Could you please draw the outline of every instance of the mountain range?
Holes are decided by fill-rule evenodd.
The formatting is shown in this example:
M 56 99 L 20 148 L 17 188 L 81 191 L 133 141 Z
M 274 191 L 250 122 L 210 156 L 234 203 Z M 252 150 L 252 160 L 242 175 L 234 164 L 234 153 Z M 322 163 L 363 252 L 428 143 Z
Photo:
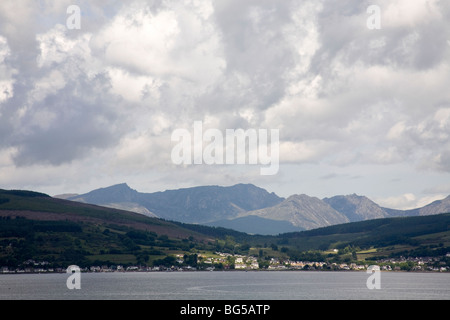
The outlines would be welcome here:
M 125 209 L 151 216 L 187 223 L 195 223 L 204 224 L 213 221 L 225 219 L 232 219 L 245 212 L 273 206 L 283 201 L 283 199 L 274 194 L 253 185 L 240 184 L 229 187 L 213 186 L 204 186 L 151 193 L 141 193 L 130 188 L 127 184 L 123 183 L 109 187 L 98 189 L 82 195 L 63 197 L 64 199 L 109 207 Z
M 227 187 L 221 186 L 204 186 L 150 193 L 142 193 L 130 188 L 126 183 L 99 189 L 81 195 L 61 195 L 55 197 L 69 200 L 136 212 L 142 214 L 167 220 L 186 223 L 228 228 L 251 234 L 274 235 L 282 233 L 309 230 L 340 224 L 383 218 L 406 216 L 418 216 L 431 215 L 450 212 L 450 196 L 442 200 L 436 201 L 424 207 L 410 210 L 398 210 L 381 207 L 367 197 L 354 194 L 350 195 L 342 195 L 321 199 L 303 194 L 283 198 L 251 184 L 239 184 Z

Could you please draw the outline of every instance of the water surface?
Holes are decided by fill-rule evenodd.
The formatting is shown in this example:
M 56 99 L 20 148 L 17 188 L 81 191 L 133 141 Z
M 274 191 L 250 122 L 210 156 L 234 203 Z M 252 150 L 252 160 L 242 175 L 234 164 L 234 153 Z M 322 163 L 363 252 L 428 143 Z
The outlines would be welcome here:
M 309 271 L 243 272 L 235 271 L 233 272 L 160 272 L 138 273 L 81 273 L 81 290 L 68 290 L 66 283 L 68 274 L 8 274 L 0 275 L 0 299 L 5 300 L 31 299 L 56 300 L 130 300 L 253 300 L 370 300 L 450 300 L 450 273 L 421 273 L 381 272 L 381 290 L 368 290 L 366 283 L 369 276 L 366 272 L 319 272 Z

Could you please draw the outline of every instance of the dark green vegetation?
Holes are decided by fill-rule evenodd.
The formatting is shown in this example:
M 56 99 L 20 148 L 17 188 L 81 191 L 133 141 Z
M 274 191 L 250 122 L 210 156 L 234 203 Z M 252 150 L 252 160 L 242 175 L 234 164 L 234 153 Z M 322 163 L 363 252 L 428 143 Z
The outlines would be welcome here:
M 437 215 L 414 217 L 405 217 L 378 219 L 338 225 L 306 231 L 282 234 L 277 236 L 250 236 L 243 233 L 227 234 L 229 238 L 231 235 L 235 241 L 243 246 L 251 247 L 250 252 L 266 259 L 274 257 L 292 260 L 315 261 L 323 261 L 339 263 L 346 262 L 376 261 L 381 259 L 405 257 L 441 257 L 450 252 L 450 213 Z M 184 225 L 184 227 L 200 231 L 205 227 L 189 225 Z M 218 250 L 224 249 L 218 246 Z
M 197 265 L 197 255 L 208 255 L 217 251 L 221 252 L 254 256 L 259 259 L 260 267 L 266 267 L 271 258 L 309 261 L 344 262 L 373 261 L 389 257 L 412 256 L 444 257 L 450 250 L 450 214 L 372 220 L 345 224 L 307 231 L 271 236 L 250 235 L 227 229 L 165 221 L 125 211 L 57 199 L 38 193 L 26 191 L 10 191 L 0 190 L 0 266 L 17 267 L 24 267 L 30 260 L 46 262 L 48 266 L 65 268 L 69 265 L 74 264 L 84 267 L 94 265 L 170 265 L 175 263 L 176 255 L 183 257 L 185 262 L 193 266 Z
M 46 195 L 24 191 L 8 191 L 0 190 L 0 266 L 8 266 L 13 267 L 22 266 L 24 262 L 31 259 L 37 261 L 47 261 L 51 267 L 64 267 L 73 263 L 82 266 L 98 264 L 122 264 L 151 263 L 153 259 L 164 258 L 171 253 L 188 251 L 195 247 L 199 250 L 205 249 L 206 244 L 214 240 L 207 236 L 194 231 L 183 228 L 176 224 L 162 220 L 143 216 L 139 214 L 52 198 Z
M 390 257 L 409 256 L 440 256 L 450 252 L 450 213 L 437 215 L 414 217 L 390 218 L 371 220 L 338 225 L 297 233 L 286 234 L 279 236 L 279 243 L 300 251 L 316 250 L 325 252 L 336 248 L 340 252 L 353 253 L 354 258 L 356 253 L 358 258 L 371 259 L 381 259 Z

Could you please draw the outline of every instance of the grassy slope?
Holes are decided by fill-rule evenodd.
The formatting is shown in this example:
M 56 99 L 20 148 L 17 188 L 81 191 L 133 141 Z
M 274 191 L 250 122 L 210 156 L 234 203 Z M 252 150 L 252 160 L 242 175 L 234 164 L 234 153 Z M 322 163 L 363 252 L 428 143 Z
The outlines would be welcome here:
M 170 253 L 179 252 L 188 252 L 193 248 L 204 249 L 208 242 L 215 241 L 213 237 L 185 228 L 178 224 L 125 211 L 57 199 L 41 194 L 29 192 L 0 190 L 0 265 L 16 266 L 29 259 L 52 262 L 55 266 L 71 264 L 87 265 L 104 263 L 121 264 L 147 263 L 158 258 L 163 258 Z
M 99 225 L 114 225 L 125 226 L 148 231 L 156 232 L 159 234 L 165 234 L 169 236 L 182 238 L 191 236 L 203 240 L 207 240 L 208 238 L 199 233 L 184 228 L 178 225 L 164 220 L 147 217 L 143 215 L 126 211 L 53 198 L 43 194 L 29 192 L 0 190 L 0 216 L 16 216 L 23 217 L 34 220 L 66 220 L 78 222 L 92 223 Z

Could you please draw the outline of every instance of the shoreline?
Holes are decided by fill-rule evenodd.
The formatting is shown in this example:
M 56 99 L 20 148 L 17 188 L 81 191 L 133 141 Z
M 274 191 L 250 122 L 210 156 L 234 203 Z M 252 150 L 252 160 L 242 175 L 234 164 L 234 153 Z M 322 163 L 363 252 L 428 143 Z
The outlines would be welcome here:
M 323 273 L 372 273 L 367 270 L 291 270 L 288 269 L 284 270 L 165 270 L 155 271 L 151 270 L 131 271 L 80 271 L 80 273 L 85 274 L 132 274 L 155 273 L 209 273 L 213 272 L 218 273 L 225 273 L 223 272 L 232 273 L 245 273 L 249 272 L 253 273 L 262 272 L 268 272 L 272 273 L 281 272 L 286 272 Z M 438 271 L 416 270 L 378 270 L 378 272 L 385 273 L 406 273 L 429 274 L 441 274 L 450 273 L 450 271 Z M 10 275 L 34 275 L 57 274 L 70 274 L 62 271 L 55 272 L 47 271 L 41 271 L 39 272 L 6 272 L 0 273 L 0 277 L 3 275 L 7 276 Z

